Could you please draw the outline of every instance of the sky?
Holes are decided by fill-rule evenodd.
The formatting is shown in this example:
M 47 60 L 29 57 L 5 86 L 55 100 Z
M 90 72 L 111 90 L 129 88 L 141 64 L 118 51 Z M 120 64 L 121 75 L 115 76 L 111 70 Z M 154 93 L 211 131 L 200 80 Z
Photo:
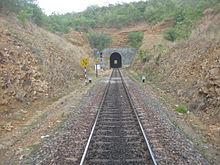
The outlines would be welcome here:
M 60 13 L 58 14 L 63 14 L 69 12 L 80 12 L 84 10 L 89 6 L 93 5 L 104 6 L 108 6 L 109 4 L 113 4 L 125 2 L 127 3 L 131 2 L 140 1 L 142 0 L 37 0 L 39 5 L 47 15 L 49 15 L 53 12 Z

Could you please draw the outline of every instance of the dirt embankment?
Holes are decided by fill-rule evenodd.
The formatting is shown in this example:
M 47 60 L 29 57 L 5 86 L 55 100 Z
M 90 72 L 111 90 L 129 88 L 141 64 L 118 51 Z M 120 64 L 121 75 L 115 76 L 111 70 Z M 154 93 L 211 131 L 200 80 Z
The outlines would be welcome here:
M 185 122 L 190 123 L 194 129 L 204 133 L 207 138 L 205 141 L 215 145 L 219 144 L 220 112 L 220 14 L 213 14 L 212 10 L 209 9 L 204 12 L 205 15 L 194 27 L 189 39 L 173 42 L 166 41 L 162 39 L 164 27 L 155 37 L 155 33 L 149 33 L 145 32 L 144 40 L 140 49 L 147 51 L 144 58 L 140 55 L 138 53 L 131 69 L 131 71 L 140 77 L 144 74 L 157 93 L 162 96 L 164 100 L 172 105 L 183 105 L 190 111 L 190 115 L 185 116 Z
M 214 121 L 212 123 L 218 122 L 219 117 L 220 97 L 220 27 L 220 15 L 213 15 L 212 13 L 208 12 L 204 18 L 196 25 L 189 39 L 173 43 L 165 43 L 162 48 L 156 50 L 157 45 L 152 45 L 150 50 L 148 44 L 145 44 L 147 36 L 145 36 L 144 44 L 142 45 L 141 49 L 148 49 L 154 57 L 148 62 L 147 62 L 141 67 L 142 71 L 147 71 L 152 81 L 157 82 L 157 85 L 166 92 L 178 97 L 183 102 L 187 105 L 190 111 L 194 111 L 195 113 L 204 112 L 208 113 L 210 116 L 206 119 Z M 142 61 L 136 62 L 137 67 Z
M 149 47 L 150 47 L 155 44 L 159 43 L 164 40 L 163 39 L 162 31 L 171 24 L 169 23 L 171 22 L 165 22 L 158 24 L 155 26 L 151 26 L 150 23 L 146 22 L 140 22 L 136 24 L 132 24 L 126 27 L 120 28 L 122 29 L 112 28 L 96 28 L 95 30 L 110 34 L 112 39 L 112 43 L 110 47 L 115 48 L 125 48 L 129 47 L 128 42 L 128 36 L 130 33 L 137 32 L 144 32 L 144 36 L 143 45 L 145 45 L 145 48 L 149 43 Z
M 75 84 L 77 80 L 81 78 L 83 74 L 83 69 L 79 64 L 80 58 L 85 57 L 91 57 L 92 53 L 92 50 L 83 34 L 76 32 L 71 32 L 70 34 L 63 36 L 59 36 L 49 32 L 31 23 L 27 23 L 24 28 L 19 20 L 12 16 L 0 15 L 0 116 L 1 128 L 6 129 L 11 129 L 9 128 L 4 128 L 5 122 L 10 115 L 21 110 L 28 109 L 34 103 L 38 103 L 44 100 L 51 99 L 57 99 L 63 92 L 71 90 L 71 86 Z

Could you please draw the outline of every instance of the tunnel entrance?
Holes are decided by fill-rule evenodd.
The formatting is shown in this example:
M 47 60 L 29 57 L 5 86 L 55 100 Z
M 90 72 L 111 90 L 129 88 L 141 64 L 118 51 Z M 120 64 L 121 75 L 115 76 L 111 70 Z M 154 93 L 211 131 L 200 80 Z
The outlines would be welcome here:
M 116 53 L 112 53 L 110 57 L 110 68 L 121 68 L 122 66 L 122 59 L 120 54 L 115 52 Z

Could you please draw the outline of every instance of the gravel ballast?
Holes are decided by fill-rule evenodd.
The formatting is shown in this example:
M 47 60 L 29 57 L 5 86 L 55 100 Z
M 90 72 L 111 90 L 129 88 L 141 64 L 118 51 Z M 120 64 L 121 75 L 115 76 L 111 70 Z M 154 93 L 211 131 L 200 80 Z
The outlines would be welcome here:
M 105 88 L 108 82 L 108 77 L 104 77 L 102 81 L 98 82 L 92 89 L 90 92 L 88 92 L 78 107 L 73 109 L 72 113 L 70 114 L 68 118 L 56 132 L 43 142 L 37 150 L 28 155 L 26 159 L 21 164 L 37 165 L 60 164 L 64 165 L 67 164 L 72 164 L 70 165 L 78 164 L 83 153 L 90 131 L 92 125 L 94 121 L 95 116 L 100 104 L 103 94 Z
M 166 114 L 164 108 L 156 98 L 150 94 L 146 93 L 138 84 L 127 77 L 124 78 L 126 83 L 143 126 L 146 134 L 151 145 L 157 161 L 159 165 L 184 165 L 188 164 L 190 165 L 194 164 L 199 165 L 208 165 L 209 163 L 196 149 L 193 143 L 187 138 L 185 134 L 178 129 L 169 119 Z M 108 77 L 105 77 L 103 80 L 96 84 L 90 92 L 86 96 L 81 103 L 78 108 L 74 108 L 72 113 L 63 125 L 52 135 L 46 140 L 43 143 L 38 150 L 29 155 L 21 164 L 37 164 L 41 165 L 52 164 L 78 164 L 82 155 L 92 126 L 94 121 L 96 112 L 99 107 L 103 93 L 108 81 Z
M 125 81 L 130 93 L 138 113 L 138 115 L 143 125 L 146 134 L 154 152 L 156 160 L 159 165 L 190 165 L 194 164 L 199 165 L 208 165 L 209 163 L 195 148 L 194 144 L 187 138 L 185 134 L 176 127 L 169 119 L 165 112 L 166 110 L 155 97 L 145 91 L 140 85 L 126 77 L 125 76 Z

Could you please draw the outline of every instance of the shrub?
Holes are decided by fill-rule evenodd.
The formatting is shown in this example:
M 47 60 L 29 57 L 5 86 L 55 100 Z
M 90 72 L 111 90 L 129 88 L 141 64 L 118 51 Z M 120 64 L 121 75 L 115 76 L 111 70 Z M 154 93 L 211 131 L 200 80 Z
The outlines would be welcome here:
M 135 33 L 130 33 L 128 36 L 129 47 L 130 46 L 135 48 L 139 48 L 141 46 L 144 34 L 143 32 L 133 32 Z
M 174 107 L 175 110 L 181 113 L 188 113 L 188 111 L 185 107 L 177 105 L 177 106 Z
M 166 29 L 164 33 L 164 38 L 168 40 L 173 42 L 174 41 L 177 39 L 177 34 L 175 28 L 171 27 L 167 29 Z
M 157 56 L 155 59 L 155 64 L 158 65 L 160 64 L 160 57 L 162 56 Z
M 216 14 L 220 13 L 220 2 L 219 4 L 215 6 L 214 10 L 214 14 Z
M 111 44 L 111 36 L 108 34 L 100 32 L 93 32 L 95 33 L 91 33 L 87 34 L 87 37 L 91 46 L 91 47 L 95 48 L 99 50 L 101 50 L 107 47 Z
M 56 32 L 67 33 L 70 31 L 70 28 L 66 26 L 55 23 L 53 25 L 49 25 L 47 29 L 52 32 Z
M 70 23 L 68 24 L 72 24 L 70 25 L 74 28 L 78 27 L 77 28 L 79 29 L 85 31 L 83 32 L 88 32 L 88 29 L 91 28 L 95 27 L 95 21 L 89 18 L 83 17 L 78 17 L 73 19 L 72 19 Z
M 31 11 L 32 9 L 32 16 L 31 17 L 33 22 L 37 24 L 38 25 L 43 25 L 45 23 L 46 15 L 44 15 L 41 9 L 42 8 L 40 8 L 36 5 L 32 5 L 30 8 Z
M 21 10 L 18 15 L 17 17 L 20 21 L 21 19 L 21 21 L 23 25 L 24 26 L 25 26 L 27 19 L 31 16 L 26 12 L 28 11 L 22 10 Z
M 147 62 L 151 61 L 150 60 L 153 56 L 149 51 L 145 50 L 140 50 L 139 49 L 138 54 L 140 58 L 143 63 Z

